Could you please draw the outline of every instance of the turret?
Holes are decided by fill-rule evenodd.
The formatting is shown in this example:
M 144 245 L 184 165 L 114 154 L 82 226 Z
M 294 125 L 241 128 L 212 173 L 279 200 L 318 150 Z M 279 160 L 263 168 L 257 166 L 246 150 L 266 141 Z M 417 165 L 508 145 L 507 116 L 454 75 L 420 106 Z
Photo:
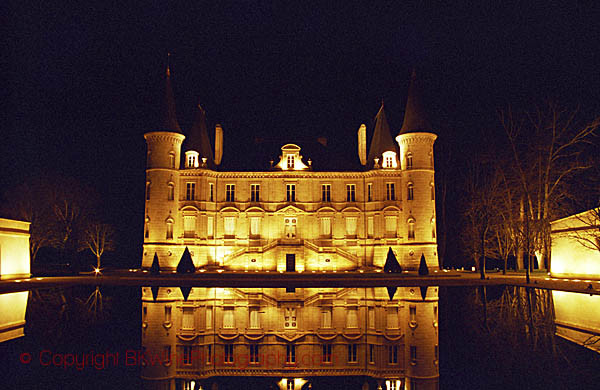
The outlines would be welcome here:
M 380 109 L 375 118 L 375 125 L 373 135 L 371 140 L 367 162 L 367 166 L 374 168 L 398 168 L 397 157 L 397 148 L 393 141 L 385 114 L 383 100 Z M 378 162 L 374 162 L 376 158 Z
M 434 165 L 433 146 L 437 136 L 431 132 L 431 127 L 425 115 L 421 105 L 420 90 L 415 72 L 413 71 L 409 88 L 403 125 L 400 134 L 395 138 L 400 147 L 400 163 L 402 171 L 403 184 L 402 195 L 404 215 L 404 226 L 403 233 L 406 249 L 400 264 L 414 270 L 418 268 L 421 255 L 424 255 L 429 269 L 435 269 L 439 267 L 437 253 L 434 174 Z
M 185 168 L 214 168 L 215 164 L 214 160 L 213 153 L 208 135 L 206 123 L 205 112 L 203 108 L 198 104 L 194 122 L 189 132 L 184 145 L 185 155 Z
M 165 91 L 163 105 L 163 117 L 158 126 L 156 131 L 149 132 L 144 135 L 147 145 L 147 151 L 145 213 L 144 250 L 143 267 L 150 267 L 155 252 L 157 253 L 161 267 L 169 268 L 177 266 L 166 262 L 170 252 L 164 244 L 173 242 L 178 234 L 175 220 L 178 208 L 179 190 L 178 186 L 181 146 L 185 136 L 180 131 L 175 112 L 175 103 L 170 78 L 170 70 L 167 66 Z

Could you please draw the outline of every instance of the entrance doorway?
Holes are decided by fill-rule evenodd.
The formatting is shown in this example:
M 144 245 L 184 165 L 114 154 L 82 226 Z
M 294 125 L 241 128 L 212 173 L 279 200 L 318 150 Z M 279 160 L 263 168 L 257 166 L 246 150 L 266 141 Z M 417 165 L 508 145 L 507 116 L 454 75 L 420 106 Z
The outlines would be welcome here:
M 286 272 L 295 272 L 295 254 L 286 254 Z

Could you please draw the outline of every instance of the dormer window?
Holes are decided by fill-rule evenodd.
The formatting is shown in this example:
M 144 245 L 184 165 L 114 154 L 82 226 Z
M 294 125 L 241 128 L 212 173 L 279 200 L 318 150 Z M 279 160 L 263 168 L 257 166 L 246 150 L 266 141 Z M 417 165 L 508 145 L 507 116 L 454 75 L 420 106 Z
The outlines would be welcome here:
M 302 161 L 302 157 L 300 154 L 300 147 L 296 145 L 292 144 L 286 144 L 281 148 L 282 152 L 279 163 L 274 167 L 284 170 L 304 170 L 309 168 Z
M 187 151 L 186 153 L 185 151 L 186 159 L 186 168 L 198 168 L 199 164 L 199 153 L 194 151 Z
M 392 151 L 387 151 L 382 154 L 383 159 L 383 168 L 397 168 L 397 166 L 396 153 Z

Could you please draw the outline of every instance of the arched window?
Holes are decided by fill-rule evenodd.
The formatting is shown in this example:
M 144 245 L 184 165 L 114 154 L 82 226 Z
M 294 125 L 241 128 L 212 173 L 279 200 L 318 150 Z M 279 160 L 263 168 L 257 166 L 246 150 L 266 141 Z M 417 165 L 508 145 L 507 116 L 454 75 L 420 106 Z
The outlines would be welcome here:
M 406 156 L 406 169 L 412 169 L 413 165 L 413 157 L 411 152 L 408 152 Z
M 408 191 L 407 196 L 407 200 L 413 200 L 414 198 L 414 188 L 413 183 L 408 183 L 407 188 Z
M 167 221 L 166 239 L 173 239 L 173 222 L 175 222 L 171 219 L 168 219 Z
M 173 183 L 169 183 L 168 186 L 168 200 L 170 201 L 174 200 L 174 185 Z
M 169 166 L 171 169 L 175 169 L 175 154 L 174 152 L 170 152 L 169 155 Z
M 411 218 L 411 219 L 408 220 L 408 239 L 410 240 L 414 240 L 415 238 L 415 220 Z
M 150 200 L 150 189 L 151 185 L 150 181 L 147 181 L 146 184 L 146 200 Z

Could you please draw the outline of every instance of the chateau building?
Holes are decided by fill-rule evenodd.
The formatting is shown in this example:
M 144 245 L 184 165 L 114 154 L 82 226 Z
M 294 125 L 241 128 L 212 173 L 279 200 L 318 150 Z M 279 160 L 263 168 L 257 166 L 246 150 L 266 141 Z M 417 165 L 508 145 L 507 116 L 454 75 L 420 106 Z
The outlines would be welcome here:
M 356 272 L 357 277 L 366 272 L 381 272 L 390 247 L 404 270 L 416 271 L 423 256 L 429 269 L 438 269 L 436 237 L 433 134 L 421 107 L 417 75 L 412 75 L 403 125 L 394 143 L 382 103 L 367 147 L 367 126 L 361 125 L 357 132 L 358 148 L 355 158 L 358 170 L 328 169 L 328 162 L 304 159 L 301 144 L 286 143 L 280 146 L 280 156 L 261 171 L 222 169 L 224 130 L 216 124 L 213 149 L 209 139 L 204 112 L 199 106 L 194 124 L 184 136 L 177 121 L 170 72 L 167 68 L 163 123 L 154 131 L 146 133 L 147 151 L 143 268 L 159 267 L 161 271 L 174 271 L 188 252 L 197 272 L 234 272 Z M 193 288 L 185 299 L 178 287 L 143 290 L 143 345 L 149 356 L 160 351 L 171 357 L 160 365 L 148 364 L 141 373 L 148 388 L 187 389 L 218 385 L 215 378 L 240 376 L 269 377 L 282 389 L 297 390 L 311 386 L 319 376 L 364 376 L 364 385 L 392 389 L 437 389 L 439 373 L 437 359 L 437 287 L 420 293 L 418 288 L 401 288 L 391 300 L 385 289 L 298 288 L 294 289 Z

